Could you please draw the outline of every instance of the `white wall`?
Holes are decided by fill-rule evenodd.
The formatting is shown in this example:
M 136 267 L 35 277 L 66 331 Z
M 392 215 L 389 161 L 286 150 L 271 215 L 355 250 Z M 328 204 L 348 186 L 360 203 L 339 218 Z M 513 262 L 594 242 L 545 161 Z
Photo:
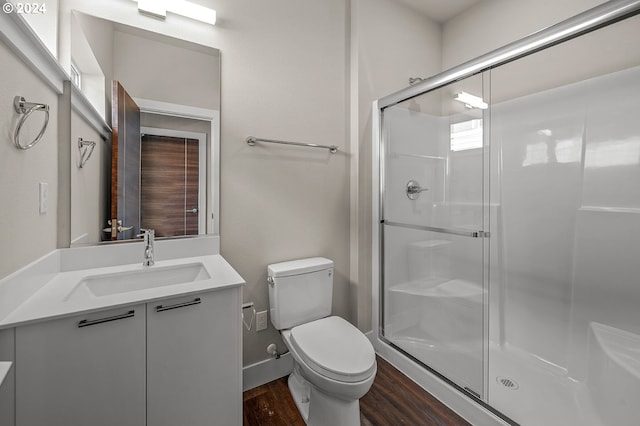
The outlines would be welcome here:
M 425 77 L 439 72 L 441 67 L 440 53 L 441 39 L 439 24 L 403 5 L 387 0 L 352 0 L 351 5 L 351 140 L 353 152 L 358 154 L 351 162 L 351 279 L 353 287 L 351 295 L 351 308 L 354 320 L 362 331 L 371 330 L 371 193 L 375 188 L 371 188 L 372 122 L 372 101 L 408 86 L 409 77 Z
M 40 2 L 21 2 L 13 1 L 14 4 L 21 3 L 25 9 L 28 3 L 30 6 L 37 5 L 38 13 L 26 13 L 20 14 L 34 31 L 46 47 L 51 53 L 53 57 L 57 57 L 58 50 L 57 45 L 58 17 L 58 0 L 49 0 Z
M 347 37 L 348 11 L 345 1 L 301 2 L 293 0 L 278 0 L 267 2 L 226 0 L 214 2 L 220 18 L 219 46 L 222 54 L 221 217 L 221 253 L 248 282 L 244 290 L 244 301 L 253 301 L 258 312 L 269 308 L 266 275 L 268 263 L 313 256 L 326 256 L 335 262 L 333 313 L 349 319 L 349 169 L 350 150 L 347 141 Z M 269 323 L 269 330 L 244 332 L 244 366 L 267 358 L 266 345 L 274 341 L 284 351 L 280 337 Z M 336 144 L 340 150 L 335 155 L 323 150 L 260 143 L 252 148 L 245 143 L 245 137 L 251 136 L 321 144 Z
M 565 0 L 561 1 L 551 0 L 492 0 L 479 2 L 473 7 L 450 20 L 443 25 L 442 38 L 442 69 L 445 70 L 507 44 L 518 40 L 528 35 L 569 18 L 579 13 L 603 3 L 606 0 Z
M 215 49 L 197 48 L 186 43 L 170 43 L 167 38 L 155 40 L 136 32 L 126 32 L 117 28 L 113 35 L 113 79 L 120 81 L 132 97 L 137 98 L 149 99 L 183 105 L 219 110 L 220 106 L 220 67 L 219 54 Z
M 84 120 L 82 116 L 72 110 L 71 123 L 71 195 L 71 244 L 93 243 L 101 241 L 103 235 L 101 229 L 106 227 L 106 211 L 104 191 L 108 174 L 107 166 L 110 162 L 105 163 L 106 157 L 111 155 L 107 148 L 110 143 L 103 140 L 97 131 Z M 82 168 L 79 167 L 80 161 L 80 152 L 77 146 L 79 137 L 86 141 L 94 141 L 96 145 L 91 156 Z
M 102 76 L 104 80 L 104 99 L 102 100 L 105 120 L 107 123 L 111 123 L 111 81 L 113 80 L 114 42 L 113 31 L 114 33 L 114 24 L 109 21 L 92 17 L 82 13 L 74 13 L 72 19 L 79 23 L 84 37 L 90 46 L 91 54 L 98 64 L 102 72 Z M 99 112 L 102 108 L 97 108 Z
M 2 42 L 0 42 L 0 82 L 0 153 L 0 205 L 2 209 L 0 216 L 0 279 L 57 247 L 57 194 L 58 172 L 57 162 L 58 154 L 58 95 L 47 85 Z M 50 117 L 48 127 L 41 141 L 31 149 L 25 151 L 17 149 L 13 142 L 13 134 L 21 115 L 17 114 L 13 106 L 13 97 L 20 95 L 30 102 L 47 103 L 50 107 Z M 44 112 L 38 111 L 32 114 L 24 125 L 21 134 L 22 145 L 28 143 L 39 133 L 44 120 Z M 48 183 L 48 210 L 46 214 L 39 214 L 39 182 Z

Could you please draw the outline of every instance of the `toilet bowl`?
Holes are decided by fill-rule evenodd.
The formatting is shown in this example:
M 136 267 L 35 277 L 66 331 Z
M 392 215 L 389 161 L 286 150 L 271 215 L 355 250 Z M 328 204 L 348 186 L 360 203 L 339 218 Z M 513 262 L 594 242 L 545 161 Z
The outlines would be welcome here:
M 360 331 L 342 318 L 335 316 L 321 319 L 282 331 L 282 336 L 294 360 L 295 368 L 289 379 L 289 388 L 299 410 L 309 425 L 360 425 L 359 399 L 367 393 L 371 386 L 375 377 L 376 369 L 375 354 L 370 343 Z
M 289 388 L 298 409 L 308 426 L 360 426 L 359 399 L 367 393 L 373 383 L 377 369 L 373 346 L 362 332 L 345 320 L 337 316 L 327 316 L 331 309 L 333 262 L 324 258 L 312 258 L 269 265 L 268 273 L 271 321 L 279 331 L 294 360 L 294 368 L 288 380 Z

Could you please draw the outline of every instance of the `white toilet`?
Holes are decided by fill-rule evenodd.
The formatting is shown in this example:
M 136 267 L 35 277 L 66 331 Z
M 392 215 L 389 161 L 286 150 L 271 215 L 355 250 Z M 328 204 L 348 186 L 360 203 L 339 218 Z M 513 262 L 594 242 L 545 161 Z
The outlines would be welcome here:
M 316 257 L 273 264 L 268 266 L 269 297 L 271 322 L 280 332 L 294 360 L 294 368 L 288 380 L 289 389 L 304 420 L 309 426 L 360 426 L 359 399 L 367 393 L 373 382 L 377 369 L 374 349 L 362 332 L 345 320 L 336 316 L 329 316 L 331 312 L 333 283 L 333 262 L 327 258 Z

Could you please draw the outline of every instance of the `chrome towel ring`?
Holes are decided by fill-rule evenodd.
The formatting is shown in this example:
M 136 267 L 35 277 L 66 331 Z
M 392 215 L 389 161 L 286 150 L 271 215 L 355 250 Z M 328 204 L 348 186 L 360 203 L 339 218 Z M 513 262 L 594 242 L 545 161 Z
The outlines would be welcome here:
M 49 120 L 49 106 L 45 104 L 26 102 L 25 98 L 21 96 L 14 96 L 14 107 L 17 113 L 23 114 L 22 118 L 19 121 L 14 133 L 14 143 L 17 148 L 23 150 L 30 149 L 40 141 L 46 130 Z M 20 142 L 20 131 L 23 125 L 30 115 L 37 110 L 43 110 L 45 113 L 45 120 L 42 128 L 33 141 L 26 145 L 22 145 Z

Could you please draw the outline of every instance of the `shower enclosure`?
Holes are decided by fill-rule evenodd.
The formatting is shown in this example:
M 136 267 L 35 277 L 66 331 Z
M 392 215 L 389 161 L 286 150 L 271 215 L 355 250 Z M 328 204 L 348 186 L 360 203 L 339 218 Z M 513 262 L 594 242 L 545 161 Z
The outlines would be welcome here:
M 377 344 L 430 372 L 461 398 L 473 401 L 508 422 L 523 424 L 633 425 L 640 419 L 640 132 L 640 1 L 612 1 L 497 51 L 379 100 L 378 195 L 374 236 L 374 291 Z

